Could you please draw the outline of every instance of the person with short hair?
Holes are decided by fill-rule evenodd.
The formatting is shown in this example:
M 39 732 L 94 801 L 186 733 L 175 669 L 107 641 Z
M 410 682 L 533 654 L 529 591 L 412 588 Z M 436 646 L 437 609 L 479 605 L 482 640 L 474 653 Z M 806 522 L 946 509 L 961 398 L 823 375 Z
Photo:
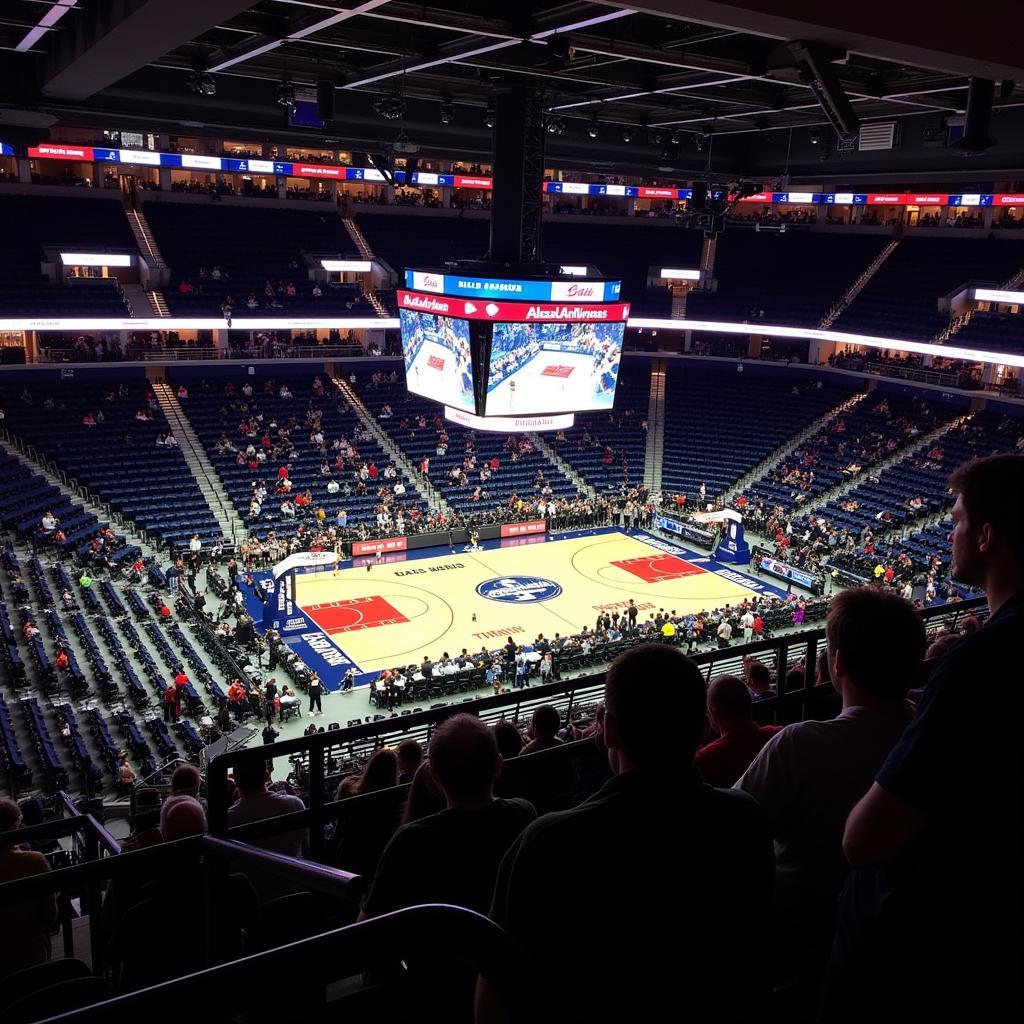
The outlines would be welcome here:
M 736 959 L 761 931 L 769 908 L 774 872 L 771 834 L 762 812 L 748 795 L 705 785 L 691 762 L 705 728 L 706 696 L 702 671 L 677 648 L 657 643 L 639 645 L 619 654 L 606 674 L 602 734 L 614 778 L 590 799 L 574 808 L 545 815 L 527 827 L 505 856 L 499 871 L 490 916 L 516 939 L 530 962 L 529 1005 L 503 1007 L 486 981 L 477 982 L 477 1022 L 501 1020 L 508 1009 L 536 1019 L 536 1007 L 543 1008 L 544 1020 L 579 1021 L 660 1020 L 679 1013 L 680 993 L 686 993 L 687 1015 L 695 1020 L 737 1021 L 750 1015 L 766 994 L 758 958 Z M 575 901 L 571 913 L 559 913 L 568 891 L 589 894 L 587 899 Z
M 831 721 L 803 721 L 786 726 L 767 743 L 735 786 L 756 798 L 772 823 L 776 844 L 776 907 L 782 942 L 781 957 L 790 960 L 808 986 L 816 986 L 828 955 L 835 902 L 848 868 L 842 854 L 842 835 L 847 813 L 864 793 L 911 718 L 912 709 L 905 697 L 917 679 L 926 644 L 924 625 L 914 607 L 892 591 L 865 587 L 842 591 L 831 600 L 826 623 L 830 677 L 843 702 L 842 712 Z M 884 635 L 884 650 L 874 642 Z
M 562 741 L 557 738 L 557 733 L 561 725 L 561 719 L 558 711 L 553 705 L 542 705 L 534 710 L 531 721 L 531 730 L 533 738 L 521 749 L 524 755 L 562 745 Z
M 423 759 L 423 749 L 419 742 L 411 738 L 406 738 L 399 742 L 396 751 L 398 760 L 399 774 L 398 780 L 400 785 L 412 782 L 417 770 Z
M 533 806 L 524 800 L 495 798 L 494 785 L 501 772 L 502 762 L 492 730 L 472 714 L 458 714 L 435 728 L 429 747 L 429 767 L 444 794 L 446 809 L 400 827 L 384 850 L 371 889 L 363 905 L 361 918 L 376 916 L 404 907 L 427 903 L 450 903 L 485 913 L 489 905 L 500 860 L 515 838 L 537 816 Z
M 0 978 L 48 960 L 51 954 L 50 932 L 57 920 L 57 902 L 55 893 L 45 893 L 14 902 L 0 903 Z M 0 847 L 0 884 L 47 873 L 52 869 L 42 852 L 23 849 L 15 838 L 9 837 Z M 22 826 L 22 810 L 15 801 L 4 798 L 0 800 L 0 835 L 17 832 Z
M 708 712 L 711 724 L 719 736 L 700 748 L 694 758 L 695 765 L 709 785 L 730 788 L 743 773 L 768 741 L 782 727 L 771 725 L 762 725 L 753 719 L 751 695 L 746 685 L 738 676 L 724 674 L 712 679 L 708 689 Z
M 975 460 L 956 469 L 949 482 L 954 495 L 951 576 L 959 582 L 982 589 L 988 600 L 989 619 L 934 662 L 914 717 L 846 821 L 842 847 L 852 870 L 842 896 L 825 1000 L 826 1020 L 991 1021 L 1016 1018 L 1020 1004 L 1021 780 L 1019 725 L 1022 716 L 1019 655 L 1024 613 L 1024 455 L 1001 455 Z

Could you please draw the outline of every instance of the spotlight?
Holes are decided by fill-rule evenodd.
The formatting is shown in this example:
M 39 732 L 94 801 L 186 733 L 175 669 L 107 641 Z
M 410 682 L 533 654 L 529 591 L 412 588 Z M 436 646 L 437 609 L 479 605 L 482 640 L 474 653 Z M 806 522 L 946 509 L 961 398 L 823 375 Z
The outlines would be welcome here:
M 622 130 L 622 139 L 624 143 L 630 143 L 633 138 L 633 133 L 631 128 L 627 127 Z
M 694 136 L 694 142 L 697 152 L 703 152 L 704 148 L 705 140 L 705 136 L 702 134 L 698 134 Z
M 554 116 L 549 118 L 547 125 L 547 133 L 554 135 L 561 136 L 565 134 L 566 127 L 565 122 L 561 117 Z
M 674 146 L 678 146 L 681 141 L 681 137 L 679 132 L 675 131 L 670 134 L 670 143 Z
M 663 136 L 661 132 L 657 132 L 650 133 L 649 138 L 650 144 L 657 146 L 661 145 L 663 140 Z
M 588 136 L 592 139 L 598 138 L 600 130 L 599 122 L 595 117 L 588 123 L 587 132 Z
M 296 101 L 296 96 L 294 87 L 289 81 L 285 80 L 280 86 L 278 92 L 277 103 L 283 107 L 288 108 L 294 108 Z
M 216 84 L 212 76 L 207 72 L 199 72 L 197 71 L 190 74 L 188 82 L 189 89 L 197 95 L 212 96 L 216 94 Z
M 809 132 L 809 140 L 812 146 L 816 146 L 820 145 L 822 138 L 820 131 L 816 129 L 811 129 Z
M 454 120 L 455 114 L 455 110 L 454 105 L 449 96 L 443 96 L 440 104 L 439 111 L 440 119 L 442 124 L 449 124 Z
M 492 104 L 488 104 L 485 110 L 483 118 L 484 124 L 489 128 L 494 129 L 496 122 L 496 115 L 495 110 Z
M 547 40 L 548 60 L 548 67 L 552 70 L 564 70 L 574 58 L 576 52 L 565 35 L 553 35 Z

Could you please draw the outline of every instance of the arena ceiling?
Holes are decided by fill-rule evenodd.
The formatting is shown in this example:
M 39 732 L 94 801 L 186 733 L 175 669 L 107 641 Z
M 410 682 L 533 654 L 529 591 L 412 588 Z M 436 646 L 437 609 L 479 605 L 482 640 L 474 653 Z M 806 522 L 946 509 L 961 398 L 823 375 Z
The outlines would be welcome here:
M 495 91 L 519 84 L 542 89 L 561 131 L 548 144 L 585 162 L 600 153 L 625 155 L 623 133 L 631 136 L 631 161 L 698 165 L 707 146 L 749 146 L 749 136 L 835 132 L 819 100 L 818 73 L 849 102 L 845 113 L 862 123 L 927 118 L 936 126 L 965 110 L 969 74 L 996 79 L 995 115 L 1024 106 L 1024 63 L 1015 32 L 947 25 L 931 3 L 857 3 L 855 19 L 807 0 L 777 0 L 769 16 L 752 4 L 653 0 L 639 7 L 600 2 L 496 4 L 493 0 L 435 0 L 427 6 L 395 0 L 81 0 L 6 0 L 0 13 L 0 64 L 11 99 L 0 124 L 49 118 L 65 123 L 107 123 L 177 133 L 197 125 L 210 132 L 266 132 L 283 124 L 277 98 L 283 81 L 313 97 L 318 83 L 331 83 L 337 112 L 325 132 L 345 144 L 371 148 L 405 130 L 413 140 L 453 155 L 486 153 L 490 144 L 484 116 Z M 217 92 L 210 97 L 190 90 L 193 75 L 209 73 Z

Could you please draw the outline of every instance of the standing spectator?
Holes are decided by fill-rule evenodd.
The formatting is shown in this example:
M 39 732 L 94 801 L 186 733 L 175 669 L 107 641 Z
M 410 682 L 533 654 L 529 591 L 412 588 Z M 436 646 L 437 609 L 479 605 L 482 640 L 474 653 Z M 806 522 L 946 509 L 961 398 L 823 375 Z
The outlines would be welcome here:
M 42 894 L 22 901 L 0 904 L 0 978 L 50 959 L 51 950 L 50 932 L 57 919 L 56 894 Z M 51 867 L 41 852 L 22 849 L 13 839 L 0 846 L 0 884 L 49 872 Z M 8 799 L 0 799 L 0 835 L 17 831 L 22 826 L 22 813 L 17 803 Z
M 308 686 L 309 707 L 307 712 L 312 716 L 316 707 L 316 715 L 323 715 L 321 702 L 322 690 L 322 683 L 318 675 L 315 671 L 311 671 Z
M 781 939 L 780 960 L 799 973 L 810 997 L 816 992 L 827 957 L 834 924 L 835 901 L 847 872 L 842 852 L 842 833 L 847 814 L 864 792 L 910 720 L 911 708 L 905 697 L 918 676 L 926 645 L 924 626 L 913 606 L 892 592 L 873 588 L 845 589 L 832 599 L 826 623 L 830 677 L 844 704 L 841 713 L 829 722 L 806 721 L 788 725 L 768 742 L 735 786 L 753 796 L 770 818 L 776 838 L 776 918 Z M 872 642 L 884 635 L 884 651 Z
M 276 703 L 278 696 L 278 690 L 275 678 L 269 678 L 266 683 L 264 689 L 265 713 L 266 720 L 268 727 L 272 724 L 276 708 Z
M 178 719 L 178 691 L 173 682 L 167 686 L 163 696 L 163 717 L 165 722 L 176 722 Z
M 736 782 L 768 741 L 782 727 L 760 724 L 753 719 L 750 693 L 742 679 L 732 675 L 720 675 L 711 681 L 708 691 L 708 711 L 711 724 L 719 736 L 696 751 L 694 763 L 708 785 L 729 788 Z
M 531 969 L 530 1007 L 543 1007 L 546 1018 L 570 1021 L 664 1020 L 685 991 L 688 1020 L 735 1021 L 750 1015 L 764 995 L 758 957 L 736 960 L 760 932 L 769 909 L 774 867 L 770 830 L 757 804 L 744 794 L 710 788 L 702 782 L 691 761 L 705 727 L 706 695 L 701 671 L 678 648 L 646 643 L 620 654 L 607 672 L 602 733 L 614 777 L 595 796 L 573 809 L 547 814 L 528 826 L 506 855 L 499 870 L 491 916 L 518 940 Z M 478 983 L 478 1022 L 501 1019 L 493 989 Z M 572 913 L 559 913 L 568 890 L 589 894 L 574 904 Z M 667 742 L 664 723 L 672 722 L 673 737 Z
M 1002 455 L 968 462 L 953 473 L 949 483 L 954 493 L 951 575 L 958 581 L 984 590 L 991 615 L 983 627 L 963 638 L 935 663 L 911 724 L 890 753 L 872 785 L 847 818 L 842 848 L 853 870 L 842 895 L 826 1002 L 826 1020 L 880 1019 L 910 1021 L 1014 1020 L 1020 1008 L 1021 802 L 1019 646 L 1024 627 L 1024 456 Z

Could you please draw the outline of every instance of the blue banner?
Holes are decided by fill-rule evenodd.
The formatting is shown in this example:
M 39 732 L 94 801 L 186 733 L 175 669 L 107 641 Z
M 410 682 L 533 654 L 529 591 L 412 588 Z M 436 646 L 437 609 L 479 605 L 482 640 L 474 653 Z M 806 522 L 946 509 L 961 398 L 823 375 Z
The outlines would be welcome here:
M 815 593 L 822 593 L 824 589 L 824 582 L 821 577 L 774 558 L 755 548 L 753 563 L 753 567 L 764 573 L 796 584 Z

